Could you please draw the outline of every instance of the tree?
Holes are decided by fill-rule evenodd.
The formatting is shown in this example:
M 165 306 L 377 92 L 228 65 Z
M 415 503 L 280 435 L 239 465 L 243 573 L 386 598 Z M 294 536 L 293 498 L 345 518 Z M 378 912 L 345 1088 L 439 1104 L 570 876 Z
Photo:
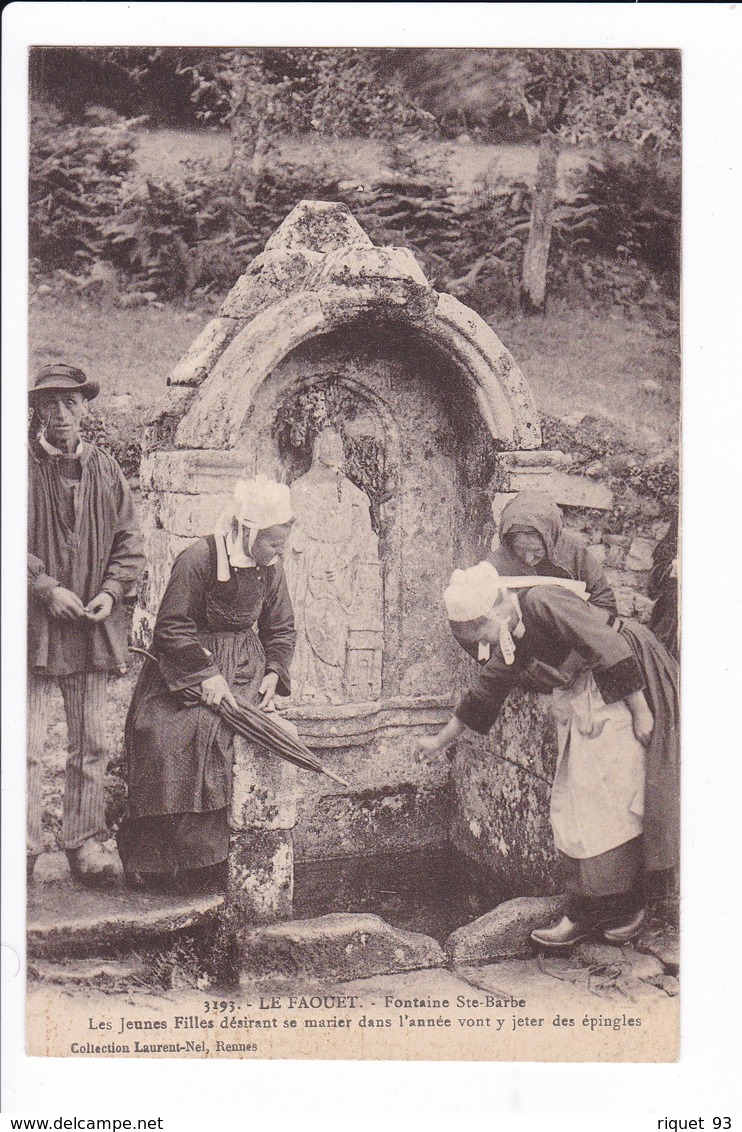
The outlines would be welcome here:
M 358 49 L 302 48 L 255 48 L 230 50 L 204 56 L 200 62 L 186 66 L 195 83 L 193 96 L 204 119 L 216 120 L 229 126 L 232 144 L 231 178 L 235 197 L 245 202 L 254 196 L 254 190 L 278 136 L 310 132 L 334 136 L 392 137 L 401 130 L 434 131 L 435 117 L 416 106 L 395 78 L 380 79 L 373 52 Z
M 658 152 L 676 149 L 680 140 L 680 55 L 674 51 L 648 50 L 609 51 L 548 49 L 505 50 L 413 49 L 388 53 L 384 66 L 394 68 L 421 103 L 439 115 L 455 104 L 483 122 L 504 108 L 511 115 L 524 115 L 538 137 L 538 162 L 531 207 L 530 225 L 521 268 L 521 303 L 528 312 L 541 312 L 545 307 L 547 270 L 556 197 L 558 157 L 563 142 L 595 144 L 615 139 Z

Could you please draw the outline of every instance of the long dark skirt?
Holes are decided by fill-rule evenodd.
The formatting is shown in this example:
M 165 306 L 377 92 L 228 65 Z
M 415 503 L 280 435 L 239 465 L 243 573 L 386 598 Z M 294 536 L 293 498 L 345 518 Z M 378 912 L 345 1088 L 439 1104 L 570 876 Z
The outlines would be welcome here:
M 647 873 L 675 870 L 679 863 L 680 774 L 680 727 L 678 673 L 677 663 L 648 628 L 629 620 L 622 630 L 632 649 L 646 680 L 645 695 L 654 717 L 654 726 L 646 751 L 646 777 L 643 834 L 644 868 Z
M 229 844 L 228 809 L 231 797 L 233 738 L 229 729 L 206 707 L 185 707 L 177 692 L 170 692 L 154 662 L 148 662 L 141 672 L 126 722 L 129 800 L 129 816 L 119 829 L 119 849 L 126 873 L 172 874 L 210 867 L 227 859 Z M 199 635 L 200 643 L 208 649 L 239 702 L 255 704 L 265 668 L 263 648 L 254 631 L 236 633 L 223 632 Z
M 582 859 L 572 858 L 560 853 L 566 896 L 565 913 L 575 921 L 586 919 L 599 922 L 628 915 L 646 903 L 643 882 L 643 838 L 639 836 L 594 857 Z
M 208 868 L 226 860 L 229 848 L 229 832 L 226 807 L 216 811 L 194 814 L 158 815 L 124 821 L 118 833 L 118 847 L 126 872 L 149 875 L 160 874 L 174 876 L 180 873 Z

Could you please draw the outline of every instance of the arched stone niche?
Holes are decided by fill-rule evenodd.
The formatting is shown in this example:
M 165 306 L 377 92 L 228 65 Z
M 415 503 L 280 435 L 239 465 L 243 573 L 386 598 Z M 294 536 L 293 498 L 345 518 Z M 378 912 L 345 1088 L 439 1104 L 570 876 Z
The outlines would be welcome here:
M 498 488 L 498 452 L 524 460 L 540 446 L 540 425 L 531 393 L 516 363 L 489 326 L 454 298 L 434 291 L 408 249 L 375 247 L 343 204 L 305 201 L 297 205 L 244 274 L 170 376 L 168 394 L 152 414 L 141 467 L 149 570 L 139 612 L 140 629 L 146 640 L 174 557 L 191 539 L 211 531 L 237 477 L 263 471 L 292 484 L 309 470 L 312 439 L 323 424 L 343 436 L 349 491 L 365 494 L 378 561 L 364 560 L 368 578 L 378 571 L 372 614 L 348 624 L 347 648 L 367 655 L 362 677 L 346 676 L 332 702 L 315 702 L 299 689 L 288 709 L 310 746 L 320 750 L 353 787 L 345 794 L 319 776 L 301 775 L 294 842 L 302 857 L 373 851 L 445 841 L 448 835 L 449 765 L 444 755 L 419 757 L 415 736 L 443 722 L 467 675 L 469 662 L 451 640 L 440 595 L 453 568 L 482 558 L 492 530 L 492 492 Z

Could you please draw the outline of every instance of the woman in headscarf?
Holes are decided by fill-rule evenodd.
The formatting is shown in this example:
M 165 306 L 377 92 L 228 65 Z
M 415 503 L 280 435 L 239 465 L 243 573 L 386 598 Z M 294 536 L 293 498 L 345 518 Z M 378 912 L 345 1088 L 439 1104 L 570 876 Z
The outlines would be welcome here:
M 595 607 L 571 580 L 501 577 L 488 561 L 466 571 L 455 571 L 444 597 L 450 621 L 457 637 L 491 644 L 491 656 L 439 735 L 419 741 L 425 751 L 443 749 L 467 727 L 480 734 L 488 733 L 521 671 L 535 661 L 555 672 L 573 649 L 585 662 L 571 686 L 556 687 L 551 698 L 557 723 L 559 752 L 551 799 L 552 829 L 565 870 L 567 903 L 559 923 L 533 931 L 532 938 L 543 947 L 566 947 L 597 933 L 610 943 L 623 943 L 637 935 L 645 918 L 643 874 L 670 871 L 677 867 L 679 806 L 678 777 L 679 735 L 676 663 L 648 629 Z
M 128 766 L 129 817 L 119 832 L 119 847 L 126 875 L 133 884 L 184 877 L 185 881 L 211 879 L 215 867 L 226 861 L 229 845 L 228 812 L 232 774 L 232 733 L 208 707 L 224 700 L 236 707 L 242 701 L 271 711 L 275 694 L 290 695 L 289 669 L 295 642 L 293 611 L 280 559 L 293 519 L 288 486 L 259 477 L 236 484 L 233 503 L 218 521 L 214 534 L 187 547 L 176 560 L 158 612 L 152 647 L 157 663 L 147 660 L 140 674 L 127 718 L 125 737 Z M 203 706 L 186 706 L 180 693 L 185 688 L 199 689 Z
M 590 603 L 614 613 L 617 611 L 615 596 L 605 577 L 595 554 L 574 532 L 564 528 L 562 512 L 553 499 L 546 493 L 525 491 L 517 494 L 503 509 L 499 526 L 500 546 L 490 554 L 488 559 L 502 576 L 536 575 L 570 579 L 584 582 Z
M 576 533 L 564 528 L 562 511 L 547 493 L 525 491 L 517 494 L 503 509 L 499 528 L 500 544 L 487 558 L 501 576 L 519 577 L 524 576 L 557 578 L 582 583 L 582 589 L 590 603 L 613 614 L 617 612 L 615 595 L 605 578 L 594 551 L 581 540 Z M 535 659 L 519 673 L 518 685 L 526 692 L 547 693 L 566 680 L 570 682 L 585 665 L 578 653 L 574 649 L 563 659 L 558 676 Z M 480 662 L 484 661 L 490 656 L 490 646 L 485 642 L 472 641 L 465 635 L 459 635 L 454 624 L 454 635 L 463 649 Z

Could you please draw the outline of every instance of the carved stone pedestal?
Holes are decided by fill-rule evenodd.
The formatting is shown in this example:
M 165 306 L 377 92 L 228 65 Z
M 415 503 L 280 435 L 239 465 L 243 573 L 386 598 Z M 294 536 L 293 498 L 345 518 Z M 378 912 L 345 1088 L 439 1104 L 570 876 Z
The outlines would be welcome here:
M 297 768 L 236 735 L 235 739 L 233 788 L 227 900 L 239 909 L 240 918 L 246 923 L 268 923 L 292 917 L 294 855 L 292 831 L 296 823 Z

